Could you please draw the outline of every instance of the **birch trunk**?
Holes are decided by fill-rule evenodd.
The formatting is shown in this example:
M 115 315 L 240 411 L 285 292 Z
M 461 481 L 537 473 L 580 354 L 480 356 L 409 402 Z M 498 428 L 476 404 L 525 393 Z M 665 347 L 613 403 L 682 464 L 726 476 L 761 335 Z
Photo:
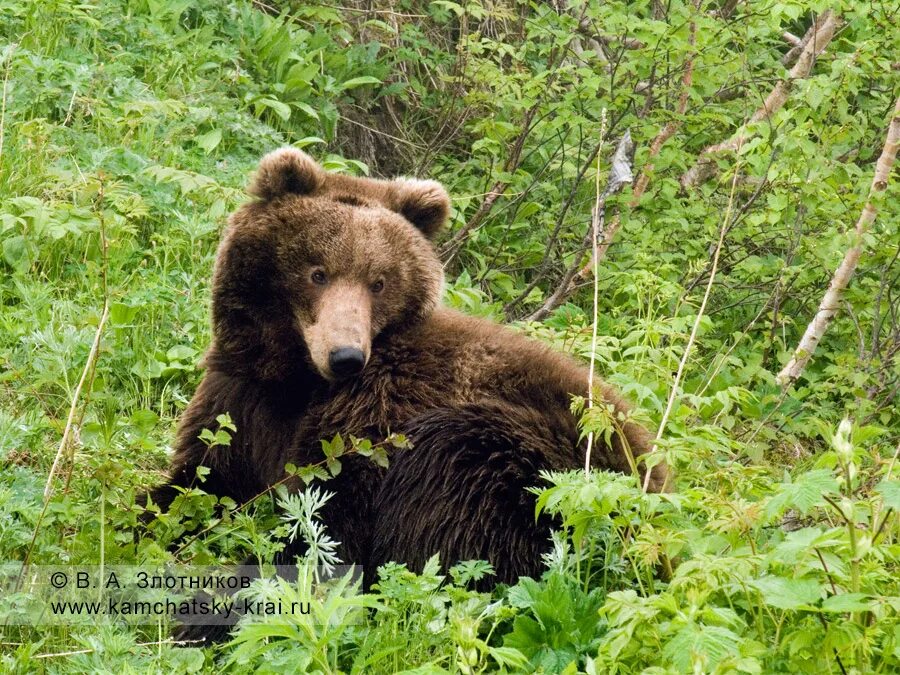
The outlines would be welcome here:
M 872 203 L 872 195 L 885 190 L 896 158 L 900 141 L 900 98 L 897 99 L 883 150 L 877 163 L 868 199 L 855 226 L 854 243 L 847 251 L 840 265 L 834 274 L 815 316 L 809 324 L 791 359 L 777 376 L 776 381 L 783 387 L 787 387 L 801 375 L 816 349 L 830 323 L 837 312 L 842 294 L 852 278 L 862 253 L 864 236 L 874 221 L 877 213 Z
M 817 56 L 825 49 L 832 39 L 838 24 L 838 17 L 830 12 L 825 12 L 820 20 L 813 25 L 819 27 L 814 30 L 793 67 L 789 72 L 787 78 L 778 82 L 759 109 L 755 111 L 750 119 L 751 123 L 769 119 L 776 112 L 781 109 L 786 102 L 794 81 L 806 78 L 811 71 Z M 729 139 L 721 143 L 710 146 L 703 150 L 696 162 L 680 179 L 682 187 L 686 190 L 699 184 L 714 174 L 716 169 L 715 160 L 716 156 L 725 152 L 733 151 L 747 139 L 746 127 L 742 127 Z

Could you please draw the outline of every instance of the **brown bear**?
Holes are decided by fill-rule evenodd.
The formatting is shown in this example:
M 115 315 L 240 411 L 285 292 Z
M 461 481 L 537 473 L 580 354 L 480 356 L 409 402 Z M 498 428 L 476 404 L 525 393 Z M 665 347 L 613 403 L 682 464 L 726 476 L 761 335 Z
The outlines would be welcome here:
M 570 407 L 572 396 L 588 394 L 588 368 L 506 327 L 441 307 L 443 269 L 431 242 L 448 219 L 449 197 L 436 181 L 367 179 L 328 173 L 301 151 L 286 147 L 264 157 L 249 191 L 256 199 L 242 206 L 232 217 L 218 252 L 214 275 L 212 307 L 213 342 L 206 356 L 206 375 L 181 420 L 170 483 L 153 492 L 153 501 L 166 509 L 181 488 L 196 484 L 197 466 L 209 467 L 203 489 L 243 502 L 285 477 L 285 464 L 307 465 L 323 460 L 320 440 L 338 434 L 381 441 L 392 431 L 407 434 L 413 449 L 393 453 L 387 470 L 360 456 L 346 456 L 341 473 L 325 485 L 334 495 L 322 515 L 330 535 L 341 543 L 338 556 L 347 564 L 363 564 L 368 580 L 377 565 L 396 560 L 417 569 L 436 552 L 445 565 L 468 559 L 490 560 L 501 583 L 540 573 L 542 555 L 549 547 L 549 522 L 534 518 L 534 496 L 525 489 L 540 484 L 539 471 L 582 467 L 585 453 Z M 627 447 L 637 457 L 650 449 L 647 431 L 625 420 L 609 444 L 593 448 L 593 466 L 628 473 Z M 215 428 L 217 415 L 228 412 L 238 428 L 229 447 L 208 449 L 198 438 L 203 428 Z M 600 385 L 600 396 L 626 418 L 627 406 L 610 387 Z M 652 470 L 650 486 L 661 489 L 667 469 L 660 464 Z

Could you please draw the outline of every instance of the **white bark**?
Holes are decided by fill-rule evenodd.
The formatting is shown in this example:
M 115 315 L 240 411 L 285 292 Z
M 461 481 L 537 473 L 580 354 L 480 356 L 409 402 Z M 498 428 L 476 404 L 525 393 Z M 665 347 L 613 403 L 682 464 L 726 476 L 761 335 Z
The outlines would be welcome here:
M 831 41 L 838 25 L 838 18 L 832 12 L 825 12 L 820 20 L 813 25 L 818 28 L 812 34 L 786 78 L 778 82 L 759 109 L 750 117 L 750 123 L 769 119 L 773 114 L 782 108 L 786 101 L 795 80 L 806 78 L 810 73 L 817 57 Z M 746 127 L 743 127 L 728 140 L 708 147 L 701 153 L 697 161 L 680 179 L 681 184 L 684 189 L 693 187 L 715 174 L 715 157 L 723 152 L 734 151 L 747 139 Z
M 777 382 L 783 387 L 788 386 L 800 376 L 813 354 L 838 309 L 842 294 L 854 274 L 863 250 L 863 238 L 875 219 L 877 212 L 872 203 L 872 195 L 885 190 L 900 145 L 900 98 L 897 99 L 883 150 L 877 163 L 868 199 L 855 226 L 854 243 L 847 251 L 840 265 L 834 274 L 815 316 L 809 324 L 791 359 L 776 377 Z

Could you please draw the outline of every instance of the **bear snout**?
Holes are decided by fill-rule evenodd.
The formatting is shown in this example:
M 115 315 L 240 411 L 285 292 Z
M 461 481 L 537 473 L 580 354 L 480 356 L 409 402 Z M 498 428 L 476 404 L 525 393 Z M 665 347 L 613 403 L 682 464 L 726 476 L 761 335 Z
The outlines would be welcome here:
M 366 357 L 363 351 L 355 347 L 339 347 L 331 350 L 329 356 L 329 367 L 332 373 L 340 378 L 346 378 L 357 374 L 362 371 L 366 363 Z

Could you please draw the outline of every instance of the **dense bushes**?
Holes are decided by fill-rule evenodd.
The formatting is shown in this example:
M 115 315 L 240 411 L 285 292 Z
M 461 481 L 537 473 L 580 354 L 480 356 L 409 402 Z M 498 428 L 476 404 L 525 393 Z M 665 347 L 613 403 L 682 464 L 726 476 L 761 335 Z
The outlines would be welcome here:
M 273 494 L 213 518 L 213 499 L 198 489 L 185 497 L 189 519 L 156 521 L 152 536 L 134 544 L 135 491 L 158 480 L 177 416 L 197 384 L 199 359 L 208 342 L 208 280 L 218 234 L 261 152 L 286 142 L 305 147 L 337 171 L 437 176 L 454 195 L 454 221 L 442 247 L 450 278 L 446 302 L 470 312 L 513 321 L 550 313 L 520 328 L 586 358 L 592 350 L 591 212 L 608 176 L 613 150 L 627 129 L 635 141 L 634 176 L 647 169 L 646 189 L 627 188 L 605 200 L 604 254 L 597 268 L 597 368 L 632 399 L 652 430 L 658 428 L 693 325 L 700 326 L 659 447 L 679 470 L 675 494 L 646 497 L 631 477 L 578 473 L 549 476 L 538 503 L 564 521 L 544 577 L 487 595 L 468 590 L 486 566 L 464 563 L 443 580 L 435 563 L 420 576 L 390 566 L 375 594 L 359 595 L 347 582 L 313 593 L 311 583 L 269 588 L 268 593 L 312 600 L 316 620 L 289 626 L 249 624 L 220 652 L 163 645 L 166 627 L 0 628 L 4 669 L 63 671 L 186 671 L 211 668 L 216 656 L 231 670 L 358 672 L 536 670 L 547 672 L 890 672 L 900 667 L 897 450 L 900 439 L 900 273 L 896 179 L 877 202 L 879 214 L 838 317 L 797 385 L 782 390 L 773 379 L 812 316 L 864 204 L 897 93 L 896 11 L 889 4 L 766 2 L 420 2 L 324 4 L 145 0 L 74 4 L 52 0 L 2 2 L 0 173 L 0 558 L 38 563 L 106 563 L 205 562 L 273 553 L 272 533 L 313 521 L 314 504 L 291 502 L 284 518 L 274 515 Z M 784 106 L 754 122 L 749 118 L 802 56 L 793 45 L 827 9 L 840 25 L 809 72 L 785 87 Z M 702 181 L 680 180 L 708 147 L 732 140 L 736 151 L 718 153 Z M 44 490 L 82 373 L 68 437 L 45 509 Z M 195 523 L 209 529 L 173 553 L 165 545 Z M 697 317 L 721 231 L 723 241 L 706 311 Z M 595 407 L 585 426 L 599 434 L 612 422 Z M 227 420 L 209 437 L 227 452 Z M 95 369 L 89 356 L 97 328 L 102 328 Z M 651 151 L 667 123 L 670 137 Z

